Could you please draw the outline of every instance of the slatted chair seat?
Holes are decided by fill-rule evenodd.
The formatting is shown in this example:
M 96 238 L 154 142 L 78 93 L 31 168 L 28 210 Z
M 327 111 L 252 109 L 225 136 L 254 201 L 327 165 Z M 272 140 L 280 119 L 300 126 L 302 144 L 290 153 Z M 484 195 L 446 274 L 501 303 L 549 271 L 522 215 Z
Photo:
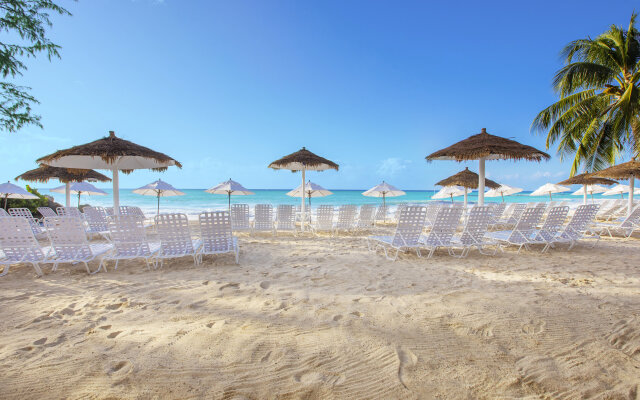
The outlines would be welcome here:
M 99 269 L 103 268 L 107 271 L 107 261 L 115 261 L 114 270 L 117 270 L 118 264 L 120 260 L 143 259 L 148 269 L 150 269 L 151 265 L 156 266 L 155 258 L 160 249 L 160 242 L 150 242 L 147 238 L 143 221 L 137 215 L 120 215 L 108 217 L 108 224 L 109 234 L 113 247 L 102 259 Z
M 367 239 L 367 245 L 369 250 L 374 252 L 381 248 L 384 252 L 385 256 L 388 260 L 394 261 L 398 258 L 399 251 L 405 251 L 409 249 L 414 249 L 419 257 L 421 245 L 419 241 L 425 221 L 426 215 L 426 207 L 422 206 L 406 206 L 399 216 L 399 220 L 394 235 L 390 236 L 369 236 Z M 395 250 L 393 257 L 389 254 L 390 250 Z
M 315 222 L 311 226 L 312 231 L 316 234 L 321 231 L 330 232 L 333 230 L 334 222 L 333 224 L 334 214 L 334 207 L 330 205 L 319 205 L 316 210 L 316 218 Z
M 44 228 L 40 223 L 40 221 L 33 217 L 33 216 L 29 209 L 25 208 L 12 208 L 8 210 L 10 216 L 19 217 L 25 218 L 28 222 L 32 230 L 35 237 L 39 239 L 46 237 L 46 232 Z
M 504 246 L 513 245 L 518 246 L 518 252 L 524 247 L 528 250 L 531 243 L 534 237 L 537 232 L 536 228 L 544 213 L 546 207 L 533 206 L 525 209 L 522 213 L 520 218 L 511 231 L 498 231 L 489 233 L 489 237 L 502 243 L 500 247 L 501 251 Z
M 427 235 L 420 237 L 419 241 L 420 247 L 430 251 L 426 258 L 431 258 L 437 249 L 442 248 L 447 248 L 449 255 L 455 255 L 452 250 L 453 245 L 452 240 L 464 211 L 464 208 L 455 205 L 447 206 L 443 205 L 439 210 L 433 225 Z
M 487 232 L 489 225 L 494 219 L 493 214 L 495 207 L 491 206 L 479 206 L 475 205 L 470 211 L 464 228 L 462 232 L 459 236 L 453 236 L 451 240 L 451 247 L 461 247 L 462 251 L 460 255 L 455 254 L 452 249 L 450 254 L 461 258 L 466 257 L 472 248 L 476 247 L 481 254 L 485 254 L 496 255 L 498 242 L 488 237 Z M 486 246 L 495 246 L 493 253 L 485 253 L 483 249 Z
M 197 250 L 201 244 L 201 240 L 192 238 L 187 216 L 185 214 L 173 213 L 157 215 L 155 218 L 158 236 L 160 240 L 160 251 L 155 255 L 159 263 L 156 266 L 162 267 L 165 259 L 178 258 L 189 256 L 193 257 L 194 265 L 198 265 Z
M 339 207 L 338 212 L 337 220 L 335 224 L 333 229 L 334 233 L 338 233 L 340 231 L 349 231 L 353 229 L 355 225 L 355 221 L 357 208 L 355 205 L 343 205 Z
M 29 223 L 25 218 L 8 216 L 0 219 L 0 263 L 3 267 L 0 277 L 6 275 L 9 271 L 10 266 L 23 263 L 32 265 L 37 275 L 42 276 L 43 274 L 39 265 L 45 258 L 45 254 L 36 239 Z
M 250 220 L 249 216 L 250 210 L 248 204 L 233 204 L 231 207 L 231 220 L 232 228 L 234 232 L 239 231 L 247 231 L 251 230 Z
M 269 204 L 257 204 L 254 208 L 254 214 L 253 231 L 259 231 L 263 232 L 267 231 L 274 232 L 273 206 Z
M 238 239 L 233 234 L 230 215 L 228 211 L 219 211 L 215 212 L 203 212 L 199 214 L 199 223 L 201 244 L 198 250 L 199 261 L 201 264 L 203 255 L 211 255 L 229 253 L 233 253 L 235 257 L 235 263 L 239 264 L 239 252 Z
M 281 204 L 277 206 L 276 213 L 276 217 L 275 226 L 276 232 L 281 231 L 286 231 L 295 232 L 296 228 L 295 217 L 295 209 L 293 205 L 287 205 Z

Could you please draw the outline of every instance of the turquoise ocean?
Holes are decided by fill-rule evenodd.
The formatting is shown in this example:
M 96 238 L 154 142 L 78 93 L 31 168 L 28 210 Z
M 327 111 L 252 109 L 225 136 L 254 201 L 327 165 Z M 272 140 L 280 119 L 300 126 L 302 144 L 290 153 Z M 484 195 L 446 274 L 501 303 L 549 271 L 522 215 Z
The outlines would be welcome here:
M 222 210 L 227 208 L 227 196 L 210 194 L 201 189 L 181 189 L 185 194 L 184 196 L 162 197 L 160 201 L 160 212 L 179 212 L 194 215 L 202 211 L 213 210 Z M 255 195 L 241 196 L 232 196 L 232 203 L 245 203 L 251 206 L 262 203 L 274 204 L 300 204 L 300 198 L 289 197 L 285 194 L 291 189 L 256 189 Z M 382 204 L 382 198 L 367 197 L 362 195 L 363 190 L 332 190 L 334 194 L 329 196 L 310 199 L 313 207 L 322 204 L 336 205 L 349 204 Z M 140 207 L 149 216 L 156 214 L 157 197 L 144 196 L 133 193 L 133 189 L 120 189 L 120 204 Z M 387 204 L 392 208 L 400 203 L 424 203 L 430 200 L 436 190 L 408 190 L 405 195 L 386 199 Z M 112 206 L 111 189 L 103 189 L 109 194 L 105 196 L 82 196 L 80 203 L 106 207 Z M 518 194 L 504 197 L 504 202 L 534 202 L 549 201 L 549 196 L 530 196 L 530 192 L 525 191 Z M 572 191 L 578 190 L 576 186 L 569 192 L 553 195 L 553 200 L 582 203 L 582 196 L 571 196 Z M 57 202 L 64 204 L 64 194 L 53 193 L 44 188 L 39 189 L 41 193 L 53 196 Z M 469 193 L 469 203 L 477 202 L 477 191 Z M 593 199 L 598 200 L 618 197 L 595 195 Z M 486 198 L 485 202 L 498 202 L 503 201 L 499 198 Z M 72 196 L 72 205 L 77 205 L 77 196 Z M 464 197 L 455 197 L 454 201 L 462 201 Z

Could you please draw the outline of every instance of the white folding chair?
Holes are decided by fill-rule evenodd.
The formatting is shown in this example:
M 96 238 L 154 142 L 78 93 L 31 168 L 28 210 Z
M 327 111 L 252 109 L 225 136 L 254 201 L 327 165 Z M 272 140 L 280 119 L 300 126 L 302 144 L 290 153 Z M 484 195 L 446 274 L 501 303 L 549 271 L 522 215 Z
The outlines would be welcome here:
M 534 206 L 525 209 L 522 213 L 520 218 L 513 229 L 514 230 L 507 230 L 492 232 L 489 233 L 489 237 L 500 242 L 500 249 L 503 250 L 503 246 L 513 245 L 518 246 L 518 253 L 524 247 L 529 251 L 529 245 L 537 232 L 536 228 L 543 215 L 545 208 L 543 207 Z
M 120 215 L 108 217 L 108 224 L 109 236 L 114 247 L 103 256 L 99 269 L 104 268 L 107 272 L 107 261 L 115 261 L 114 270 L 117 270 L 118 264 L 120 260 L 142 259 L 149 270 L 152 263 L 156 267 L 155 255 L 160 251 L 160 243 L 148 241 L 142 219 L 135 215 Z
M 35 219 L 29 209 L 25 208 L 12 208 L 8 210 L 10 216 L 19 217 L 25 218 L 28 222 L 32 229 L 33 233 L 36 238 L 42 238 L 46 236 L 45 228 L 41 225 L 39 220 Z
M 420 247 L 430 251 L 426 258 L 431 258 L 438 248 L 447 248 L 449 255 L 455 255 L 452 250 L 453 245 L 452 240 L 464 211 L 463 207 L 453 205 L 447 206 L 443 205 L 439 210 L 433 225 L 426 236 L 421 236 L 419 240 Z
M 419 257 L 421 245 L 419 241 L 425 222 L 426 214 L 426 207 L 422 206 L 409 206 L 404 208 L 400 215 L 397 227 L 393 236 L 371 236 L 367 237 L 367 244 L 369 251 L 375 251 L 379 248 L 382 248 L 387 259 L 393 261 L 397 259 L 399 251 L 405 251 L 409 249 L 414 249 Z M 396 250 L 393 258 L 388 254 L 391 249 Z
M 333 228 L 334 207 L 330 205 L 319 205 L 316 210 L 316 218 L 315 223 L 310 226 L 312 230 L 316 236 L 318 232 L 323 231 L 332 232 Z
M 624 218 L 620 218 L 617 222 L 601 223 L 596 223 L 595 225 L 601 235 L 606 232 L 611 237 L 613 237 L 613 233 L 619 233 L 626 239 L 630 238 L 634 231 L 640 230 L 640 206 L 636 206 L 628 216 Z
M 41 215 L 43 218 L 48 217 L 54 217 L 58 215 L 56 213 L 52 208 L 48 207 L 38 207 L 37 210 Z
M 451 240 L 451 247 L 461 247 L 462 251 L 460 255 L 455 254 L 452 248 L 450 254 L 457 257 L 462 258 L 466 257 L 472 248 L 476 247 L 481 254 L 486 254 L 495 255 L 498 243 L 486 236 L 489 224 L 493 221 L 493 214 L 495 207 L 491 206 L 481 206 L 475 205 L 469 212 L 463 232 L 458 236 L 453 236 Z M 484 246 L 497 246 L 492 253 L 486 253 L 482 250 Z
M 377 208 L 375 218 L 376 222 L 381 221 L 385 221 L 386 223 L 387 211 L 387 207 L 384 205 L 379 205 Z
M 178 258 L 189 256 L 193 257 L 194 265 L 198 265 L 197 250 L 202 242 L 198 239 L 192 239 L 188 219 L 186 214 L 173 213 L 156 215 L 155 219 L 158 237 L 160 240 L 160 250 L 156 255 L 159 265 L 156 262 L 156 267 L 162 267 L 165 259 Z
M 250 220 L 249 215 L 249 204 L 232 204 L 231 209 L 231 222 L 233 231 L 247 231 L 251 230 Z
M 375 220 L 375 216 L 376 206 L 369 204 L 361 205 L 360 208 L 357 220 L 356 227 L 357 230 L 368 230 L 372 228 L 374 224 Z
M 277 206 L 276 213 L 276 219 L 275 223 L 276 233 L 279 231 L 287 231 L 295 233 L 296 229 L 295 218 L 294 205 L 287 205 L 281 204 Z
M 438 202 L 428 202 L 426 208 L 427 206 L 427 213 L 426 218 L 425 227 L 430 228 L 434 223 L 437 216 L 438 212 L 442 206 L 442 204 Z
M 83 213 L 85 217 L 86 227 L 86 232 L 89 236 L 98 235 L 103 237 L 109 241 L 109 226 L 106 213 L 103 207 L 95 207 L 87 206 L 83 208 Z
M 239 249 L 237 237 L 233 236 L 230 214 L 226 211 L 218 211 L 216 212 L 203 212 L 199 214 L 199 219 L 201 246 L 197 249 L 199 261 L 201 264 L 203 255 L 207 255 L 229 253 L 235 254 L 235 263 L 239 264 Z
M 505 228 L 515 226 L 520 219 L 523 213 L 527 208 L 527 204 L 523 203 L 511 203 L 508 209 L 503 212 L 503 216 L 499 219 L 492 226 L 492 228 L 500 227 Z
M 39 277 L 43 275 L 38 263 L 43 261 L 45 257 L 44 253 L 34 236 L 32 229 L 27 219 L 20 217 L 7 217 L 0 218 L 0 265 L 4 266 L 0 277 L 7 274 L 11 265 L 23 263 L 31 264 Z
M 77 217 L 81 219 L 85 218 L 84 217 L 81 212 L 77 207 L 58 207 L 56 208 L 57 216 L 66 216 Z
M 569 206 L 556 206 L 549 211 L 541 228 L 536 232 L 530 242 L 532 244 L 539 243 L 544 245 L 542 252 L 546 252 L 553 244 L 557 237 L 559 235 L 564 224 L 569 211 Z
M 600 238 L 600 236 L 591 230 L 589 226 L 594 220 L 599 208 L 599 204 L 588 204 L 579 206 L 562 232 L 555 238 L 554 243 L 569 243 L 569 250 L 580 240 L 589 238 L 590 239 L 595 239 L 596 241 L 593 246 L 595 246 Z
M 257 204 L 254 208 L 253 232 L 259 231 L 263 232 L 268 231 L 274 233 L 273 208 L 273 206 L 269 204 Z
M 333 230 L 334 233 L 337 233 L 341 230 L 345 231 L 349 231 L 353 229 L 355 224 L 355 220 L 357 207 L 354 205 L 343 205 L 339 207 L 338 212 L 337 220 Z

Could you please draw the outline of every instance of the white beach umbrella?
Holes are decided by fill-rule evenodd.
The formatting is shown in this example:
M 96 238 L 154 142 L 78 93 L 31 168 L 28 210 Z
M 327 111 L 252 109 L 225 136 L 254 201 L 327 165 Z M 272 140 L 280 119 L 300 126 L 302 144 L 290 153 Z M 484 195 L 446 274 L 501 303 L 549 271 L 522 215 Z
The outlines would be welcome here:
M 287 196 L 294 197 L 299 197 L 303 196 L 309 198 L 309 204 L 311 207 L 311 197 L 324 197 L 334 193 L 308 180 L 303 191 L 302 189 L 302 185 L 300 185 L 296 188 L 286 193 Z
M 71 182 L 65 185 L 49 190 L 52 192 L 66 194 L 67 192 L 71 195 L 78 195 L 78 208 L 80 205 L 80 201 L 81 195 L 108 195 L 104 190 L 99 189 L 87 182 Z
M 30 193 L 24 189 L 20 187 L 9 182 L 0 184 L 0 197 L 4 197 L 4 207 L 6 210 L 7 204 L 7 198 L 16 199 L 38 199 L 38 197 Z
M 552 193 L 559 193 L 563 192 L 570 191 L 570 188 L 556 184 L 552 183 L 546 183 L 540 187 L 530 194 L 530 196 L 536 196 L 549 195 L 550 200 L 552 200 Z
M 585 197 L 587 195 L 591 195 L 593 202 L 593 194 L 602 193 L 606 192 L 608 189 L 600 185 L 594 184 L 590 184 L 592 185 L 584 185 L 578 190 L 572 193 L 572 195 L 577 196 L 581 196 Z
M 209 189 L 205 190 L 207 193 L 216 194 L 220 194 L 227 195 L 228 197 L 229 210 L 230 212 L 231 195 L 251 195 L 255 194 L 244 187 L 239 183 L 230 179 L 227 181 L 223 182 L 216 186 Z
M 621 195 L 621 198 L 623 198 L 624 194 L 628 194 L 630 190 L 630 185 L 618 184 L 603 192 L 602 191 L 602 195 L 605 196 Z M 633 194 L 640 194 L 640 189 L 635 189 Z
M 499 187 L 488 191 L 485 193 L 485 197 L 496 197 L 501 196 L 503 203 L 504 201 L 504 196 L 512 195 L 518 193 L 522 192 L 524 190 L 521 188 L 513 187 L 504 184 Z
M 114 132 L 110 131 L 109 136 L 92 142 L 56 152 L 41 158 L 36 162 L 52 166 L 73 169 L 104 169 L 112 171 L 114 213 L 119 215 L 119 170 L 128 173 L 136 169 L 151 169 L 155 171 L 164 171 L 170 166 L 177 166 L 181 168 L 181 164 L 172 158 L 162 153 L 157 152 L 129 141 L 116 137 Z
M 157 196 L 157 215 L 159 215 L 160 201 L 160 197 L 181 196 L 186 194 L 181 191 L 176 189 L 168 183 L 158 179 L 158 180 L 148 184 L 135 190 L 132 192 L 140 195 L 153 196 Z
M 439 191 L 430 198 L 433 199 L 443 199 L 450 198 L 453 203 L 453 197 L 464 196 L 465 194 L 465 188 L 458 186 L 445 186 Z
M 373 197 L 383 197 L 383 206 L 386 207 L 386 197 L 394 197 L 401 196 L 406 194 L 405 192 L 383 181 L 382 183 L 377 185 L 362 193 L 364 196 Z

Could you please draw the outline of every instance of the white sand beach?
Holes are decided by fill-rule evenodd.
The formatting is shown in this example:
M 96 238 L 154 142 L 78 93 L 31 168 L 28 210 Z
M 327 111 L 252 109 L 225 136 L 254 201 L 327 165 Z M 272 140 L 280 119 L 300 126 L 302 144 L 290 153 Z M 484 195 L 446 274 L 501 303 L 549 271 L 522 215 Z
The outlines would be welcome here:
M 1 320 L 0 366 L 3 372 L 0 397 L 28 399 L 53 398 L 221 398 L 225 399 L 568 398 L 638 399 L 640 371 L 640 240 L 602 240 L 594 249 L 582 244 L 567 252 L 565 246 L 547 253 L 508 250 L 491 258 L 474 252 L 466 259 L 456 259 L 441 251 L 430 261 L 408 253 L 394 263 L 368 251 L 363 237 L 296 237 L 276 236 L 241 236 L 240 266 L 234 264 L 231 256 L 207 257 L 197 268 L 189 258 L 166 262 L 163 269 L 148 271 L 141 262 L 124 262 L 117 271 L 88 276 L 82 265 L 60 267 L 58 271 L 37 279 L 31 266 L 14 267 L 0 282 Z

